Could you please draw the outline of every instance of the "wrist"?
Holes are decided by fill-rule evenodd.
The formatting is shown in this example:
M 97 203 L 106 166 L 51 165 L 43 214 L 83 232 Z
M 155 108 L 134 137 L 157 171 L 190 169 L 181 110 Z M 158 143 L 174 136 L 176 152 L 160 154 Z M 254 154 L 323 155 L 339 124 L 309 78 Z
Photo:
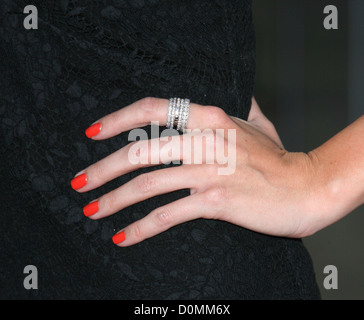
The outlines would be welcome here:
M 285 156 L 285 163 L 288 164 L 288 173 L 289 185 L 292 191 L 289 196 L 294 197 L 289 201 L 295 205 L 295 212 L 298 216 L 299 226 L 293 236 L 298 238 L 302 238 L 310 236 L 341 218 L 347 210 L 347 205 L 342 199 L 345 192 L 343 181 L 337 177 L 334 177 L 327 169 L 320 157 L 320 153 L 315 150 L 307 153 L 287 153 Z
M 312 176 L 310 183 L 306 207 L 309 224 L 306 236 L 311 235 L 338 221 L 357 207 L 359 204 L 352 189 L 352 182 L 343 174 L 328 163 L 318 148 L 308 153 L 307 156 L 311 164 L 312 172 Z
M 318 215 L 320 218 L 318 225 L 325 227 L 337 221 L 345 216 L 364 203 L 364 150 L 363 146 L 364 126 L 364 116 L 362 116 L 323 144 L 308 154 L 314 168 L 316 178 L 318 182 L 315 195 L 316 199 L 311 204 L 311 211 Z
M 299 238 L 303 238 L 313 234 L 319 230 L 322 219 L 320 216 L 322 212 L 323 199 L 325 199 L 325 188 L 323 188 L 324 182 L 318 173 L 319 171 L 319 167 L 313 154 L 300 152 L 298 153 L 292 153 L 288 152 L 285 156 L 285 165 L 288 165 L 288 178 L 290 181 L 289 185 L 293 191 L 293 195 L 295 195 L 294 212 L 298 215 L 297 219 L 299 220 L 298 227 L 293 236 Z

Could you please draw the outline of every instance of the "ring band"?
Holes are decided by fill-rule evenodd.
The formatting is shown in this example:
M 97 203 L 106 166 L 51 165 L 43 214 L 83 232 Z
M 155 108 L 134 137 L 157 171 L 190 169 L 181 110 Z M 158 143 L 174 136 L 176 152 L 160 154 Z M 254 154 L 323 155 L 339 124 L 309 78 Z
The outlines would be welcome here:
M 177 97 L 173 98 L 170 98 L 167 119 L 166 127 L 172 129 L 176 128 L 178 130 L 183 132 L 186 129 L 189 116 L 190 106 L 190 100 L 186 98 L 187 99 L 175 98 Z

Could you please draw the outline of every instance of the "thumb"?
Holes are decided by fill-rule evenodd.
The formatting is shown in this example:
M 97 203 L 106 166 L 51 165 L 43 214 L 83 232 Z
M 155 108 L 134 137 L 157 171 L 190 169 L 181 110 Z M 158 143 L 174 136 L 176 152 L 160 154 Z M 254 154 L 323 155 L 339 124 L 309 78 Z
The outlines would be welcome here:
M 252 99 L 252 103 L 250 111 L 247 122 L 253 125 L 259 130 L 273 140 L 280 148 L 285 149 L 273 123 L 264 115 L 256 101 L 254 97 Z

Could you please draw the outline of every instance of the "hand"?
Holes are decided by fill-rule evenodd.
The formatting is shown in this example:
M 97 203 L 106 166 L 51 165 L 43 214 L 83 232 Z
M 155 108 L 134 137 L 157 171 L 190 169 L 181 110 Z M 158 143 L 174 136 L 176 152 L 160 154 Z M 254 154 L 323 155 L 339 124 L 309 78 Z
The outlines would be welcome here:
M 85 215 L 92 219 L 99 219 L 115 213 L 128 206 L 158 195 L 181 189 L 190 189 L 191 195 L 155 209 L 143 218 L 134 222 L 113 237 L 114 242 L 121 246 L 129 246 L 156 235 L 180 223 L 199 218 L 223 220 L 255 231 L 273 235 L 291 237 L 302 237 L 312 232 L 306 205 L 313 193 L 309 191 L 312 186 L 313 168 L 311 159 L 306 153 L 290 153 L 285 150 L 274 127 L 262 114 L 255 100 L 252 98 L 252 106 L 248 121 L 229 116 L 220 108 L 213 106 L 203 106 L 191 103 L 188 129 L 200 129 L 199 133 L 192 132 L 164 139 L 153 139 L 160 144 L 158 148 L 152 148 L 152 140 L 132 142 L 119 150 L 85 169 L 72 180 L 71 185 L 79 192 L 86 192 L 96 188 L 119 176 L 139 168 L 153 165 L 151 159 L 157 159 L 159 164 L 166 158 L 182 161 L 182 165 L 158 170 L 142 174 L 85 206 L 84 211 Z M 86 130 L 86 134 L 94 140 L 103 140 L 133 129 L 145 126 L 156 120 L 164 127 L 167 118 L 168 100 L 155 98 L 145 98 L 104 117 Z M 187 164 L 187 159 L 193 159 L 198 151 L 181 149 L 182 139 L 189 138 L 197 144 L 204 133 L 204 129 L 211 129 L 203 145 L 202 162 Z M 223 151 L 236 150 L 232 160 L 236 161 L 229 174 L 220 174 L 227 165 L 218 160 Z M 132 155 L 148 160 L 143 164 L 130 161 Z M 236 140 L 229 138 L 228 131 L 236 134 Z M 212 163 L 208 163 L 207 159 L 211 154 L 215 155 Z M 223 149 L 217 148 L 225 143 Z

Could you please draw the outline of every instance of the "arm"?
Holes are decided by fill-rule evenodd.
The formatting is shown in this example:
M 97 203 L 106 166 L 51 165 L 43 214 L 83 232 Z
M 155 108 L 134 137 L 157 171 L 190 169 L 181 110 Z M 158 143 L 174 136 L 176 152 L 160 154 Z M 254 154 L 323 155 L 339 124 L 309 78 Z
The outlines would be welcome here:
M 191 189 L 191 195 L 154 209 L 143 218 L 132 223 L 114 236 L 113 241 L 121 246 L 129 246 L 161 233 L 178 224 L 199 218 L 223 220 L 254 231 L 277 236 L 300 238 L 313 234 L 338 220 L 363 203 L 364 187 L 364 117 L 359 119 L 320 147 L 308 153 L 296 153 L 285 150 L 273 125 L 263 114 L 253 97 L 251 111 L 247 121 L 228 115 L 218 107 L 192 104 L 188 124 L 190 129 L 208 130 L 214 142 L 199 146 L 206 154 L 213 155 L 227 151 L 216 146 L 226 146 L 228 152 L 232 146 L 231 156 L 235 165 L 229 175 L 220 175 L 218 169 L 225 165 L 217 161 L 210 163 L 183 162 L 195 153 L 193 148 L 180 151 L 185 138 L 193 139 L 196 148 L 204 133 L 177 135 L 167 140 L 153 140 L 159 144 L 154 148 L 150 139 L 130 144 L 85 169 L 71 181 L 71 186 L 79 192 L 85 192 L 94 189 L 127 172 L 151 165 L 150 160 L 156 158 L 161 164 L 164 153 L 172 151 L 173 160 L 182 160 L 182 166 L 165 168 L 140 175 L 85 206 L 84 214 L 92 219 L 100 219 L 115 213 L 127 206 L 161 194 L 181 189 Z M 98 140 L 107 139 L 122 132 L 144 126 L 154 120 L 165 126 L 168 106 L 168 99 L 145 98 L 100 119 L 91 139 Z M 135 154 L 145 156 L 146 161 L 135 163 L 129 159 Z M 229 136 L 221 136 L 221 130 L 235 132 L 236 139 L 229 140 Z
M 352 211 L 364 203 L 364 115 L 322 145 L 308 153 L 315 171 L 313 191 L 314 189 L 316 196 L 311 199 L 309 213 L 316 215 L 313 232 L 318 230 L 339 220 Z
M 361 117 L 333 137 L 322 145 L 311 151 L 307 155 L 309 160 L 306 165 L 308 169 L 303 171 L 312 176 L 306 178 L 310 195 L 307 199 L 307 204 L 306 208 L 311 222 L 309 227 L 303 236 L 308 236 L 339 220 L 364 203 L 364 116 Z M 278 144 L 282 145 L 281 141 L 273 125 L 265 116 L 260 109 L 253 97 L 251 110 L 248 121 L 258 127 Z M 297 172 L 292 175 L 297 176 L 302 175 L 302 172 Z

